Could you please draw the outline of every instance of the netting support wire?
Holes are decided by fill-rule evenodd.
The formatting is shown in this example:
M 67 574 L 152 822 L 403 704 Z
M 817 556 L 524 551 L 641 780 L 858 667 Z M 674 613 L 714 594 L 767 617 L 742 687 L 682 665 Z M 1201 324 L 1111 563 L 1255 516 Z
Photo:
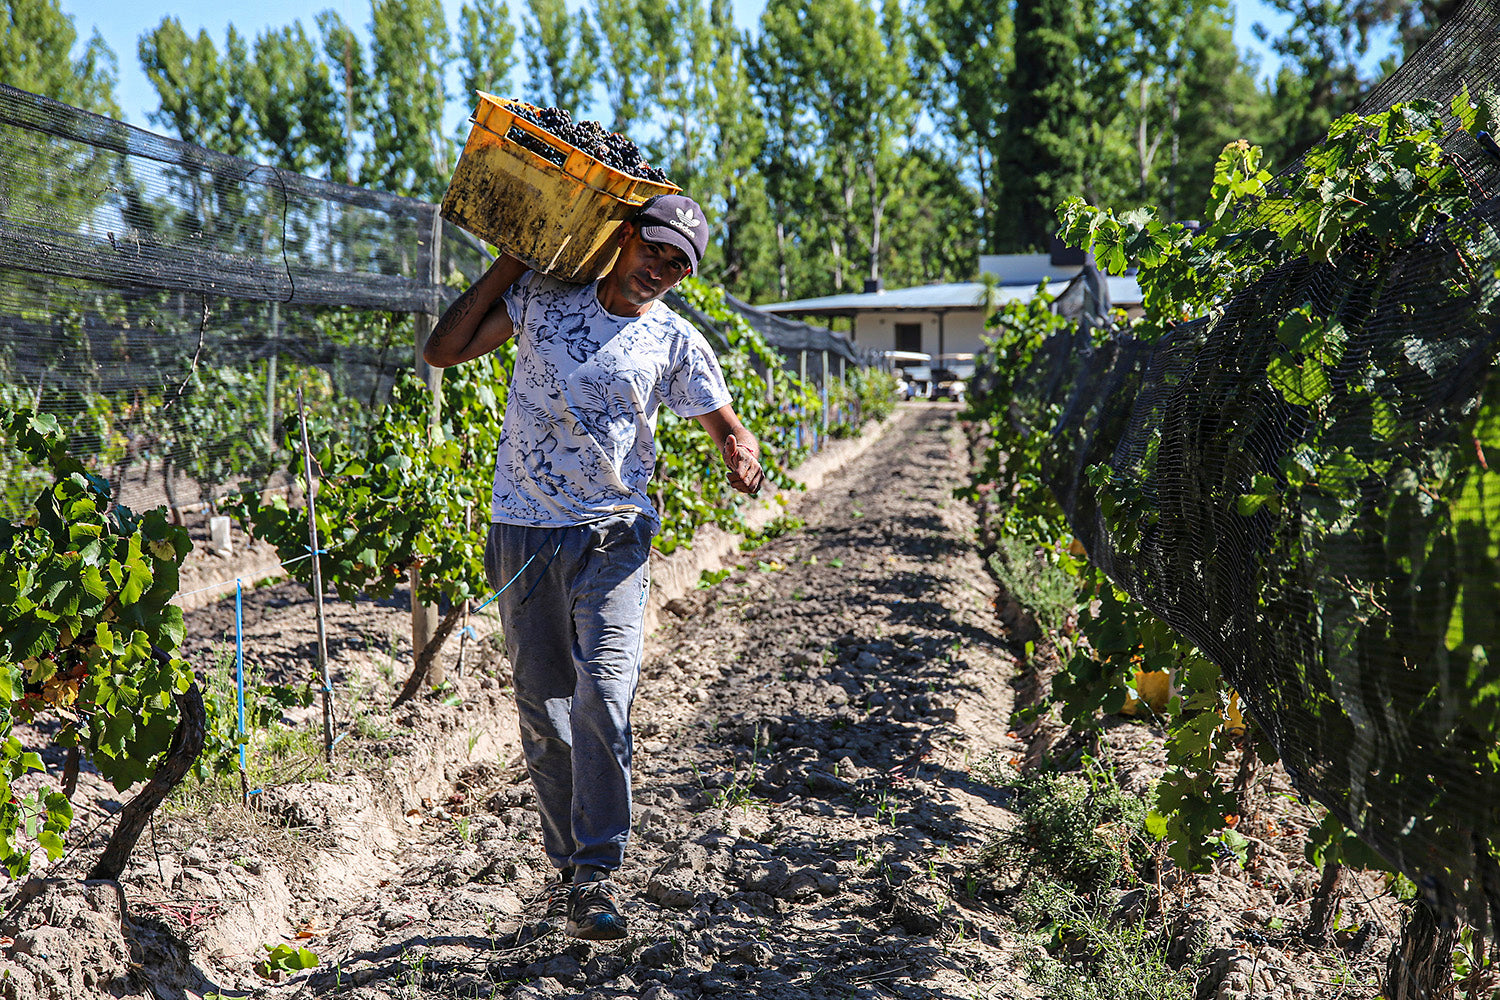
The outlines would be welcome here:
M 237 712 L 237 727 L 239 758 L 239 772 L 242 794 L 242 806 L 249 807 L 249 793 L 246 757 L 245 704 L 243 657 L 243 617 L 242 580 L 237 577 L 235 599 L 236 672 Z
M 317 657 L 322 690 L 323 722 L 326 761 L 331 763 L 333 758 L 334 728 L 331 687 L 327 658 L 326 625 L 323 604 L 323 593 L 315 510 L 315 483 L 313 478 L 311 455 L 308 438 L 303 392 L 299 386 L 297 397 L 304 465 L 309 526 L 309 547 L 312 560 L 312 578 L 317 630 Z
M 840 406 L 840 419 L 843 420 L 844 406 L 849 402 L 849 395 L 847 391 L 846 370 L 846 360 L 841 354 L 837 356 L 839 370 L 838 377 L 840 388 L 839 396 Z M 856 412 L 856 419 L 860 419 L 863 415 Z
M 161 409 L 166 410 L 173 406 L 182 395 L 194 378 L 205 340 L 206 326 L 210 313 L 209 303 L 207 295 L 200 295 L 200 321 L 197 333 L 197 343 L 186 374 L 173 395 L 162 403 Z

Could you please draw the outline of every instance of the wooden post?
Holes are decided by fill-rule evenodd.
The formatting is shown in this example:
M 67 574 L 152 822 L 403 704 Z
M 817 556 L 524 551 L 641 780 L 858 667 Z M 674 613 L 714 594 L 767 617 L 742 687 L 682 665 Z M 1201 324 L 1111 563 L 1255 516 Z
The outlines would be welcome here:
M 272 350 L 267 358 L 266 367 L 266 429 L 273 451 L 277 445 L 275 420 L 276 416 L 275 403 L 276 395 L 278 358 L 276 344 L 279 337 L 279 303 L 273 301 L 271 305 L 271 322 Z
M 846 360 L 841 353 L 838 357 L 840 392 L 839 396 L 841 400 L 848 401 L 848 388 L 846 378 Z M 855 414 L 856 420 L 862 418 L 862 414 L 858 410 L 857 406 L 851 408 Z
M 460 677 L 464 676 L 464 667 L 466 647 L 466 642 L 470 628 L 468 601 L 466 599 L 462 616 L 458 652 L 455 669 L 456 675 Z M 469 535 L 471 531 L 471 518 L 472 506 L 465 505 L 464 520 L 465 536 Z
M 323 604 L 323 589 L 321 580 L 320 549 L 315 512 L 315 491 L 302 390 L 299 386 L 297 395 L 306 482 L 306 494 L 309 522 L 309 542 L 312 564 L 312 587 L 314 596 L 317 637 L 317 656 L 322 695 L 323 723 L 326 760 L 332 762 L 333 726 L 332 691 L 327 659 L 326 626 Z
M 435 433 L 440 426 L 441 410 L 441 370 L 428 365 L 422 359 L 423 350 L 438 317 L 429 311 L 414 314 L 415 340 L 415 371 L 427 385 L 432 397 L 429 424 L 430 433 Z M 437 606 L 421 604 L 418 599 L 419 570 L 414 568 L 409 571 L 413 656 L 414 663 L 435 636 L 440 615 Z M 419 246 L 417 270 L 435 292 L 440 278 L 441 220 L 436 206 L 431 206 L 431 217 L 424 243 Z M 428 680 L 434 688 L 446 681 L 445 668 L 435 659 L 428 669 Z
M 825 349 L 820 352 L 820 393 L 822 405 L 822 410 L 820 434 L 820 441 L 826 437 L 830 423 L 830 407 L 829 364 L 828 351 Z
M 807 377 L 807 351 L 799 348 L 799 378 L 801 385 L 801 390 L 805 393 Z M 805 438 L 807 431 L 807 425 L 804 413 L 799 403 L 799 429 L 801 436 Z M 800 439 L 799 445 L 803 443 Z

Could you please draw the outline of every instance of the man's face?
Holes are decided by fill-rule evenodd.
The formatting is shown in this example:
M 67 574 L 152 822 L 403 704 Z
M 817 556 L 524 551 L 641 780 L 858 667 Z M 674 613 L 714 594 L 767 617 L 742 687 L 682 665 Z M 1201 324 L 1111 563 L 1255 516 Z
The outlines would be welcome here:
M 635 226 L 628 224 L 628 234 L 622 242 L 620 253 L 612 271 L 618 294 L 633 305 L 643 305 L 658 298 L 674 287 L 692 271 L 688 256 L 682 250 L 669 244 L 644 241 Z

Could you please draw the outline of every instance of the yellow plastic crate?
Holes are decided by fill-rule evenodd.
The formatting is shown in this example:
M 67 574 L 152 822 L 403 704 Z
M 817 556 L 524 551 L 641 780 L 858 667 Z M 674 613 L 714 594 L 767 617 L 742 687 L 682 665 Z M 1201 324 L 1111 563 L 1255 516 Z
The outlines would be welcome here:
M 471 131 L 442 203 L 439 213 L 446 219 L 536 269 L 563 280 L 588 283 L 604 274 L 613 262 L 619 225 L 652 196 L 680 191 L 675 185 L 638 178 L 609 167 L 512 111 L 520 103 L 480 92 Z M 564 165 L 557 164 L 506 137 L 514 126 L 566 156 Z

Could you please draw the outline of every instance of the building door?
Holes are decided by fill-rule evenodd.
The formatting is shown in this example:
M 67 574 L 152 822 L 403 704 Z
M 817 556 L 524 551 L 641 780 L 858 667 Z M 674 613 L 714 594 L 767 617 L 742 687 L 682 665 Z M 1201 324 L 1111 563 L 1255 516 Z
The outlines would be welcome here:
M 922 352 L 922 328 L 921 324 L 911 324 L 897 323 L 894 328 L 895 343 L 893 348 L 898 351 Z

